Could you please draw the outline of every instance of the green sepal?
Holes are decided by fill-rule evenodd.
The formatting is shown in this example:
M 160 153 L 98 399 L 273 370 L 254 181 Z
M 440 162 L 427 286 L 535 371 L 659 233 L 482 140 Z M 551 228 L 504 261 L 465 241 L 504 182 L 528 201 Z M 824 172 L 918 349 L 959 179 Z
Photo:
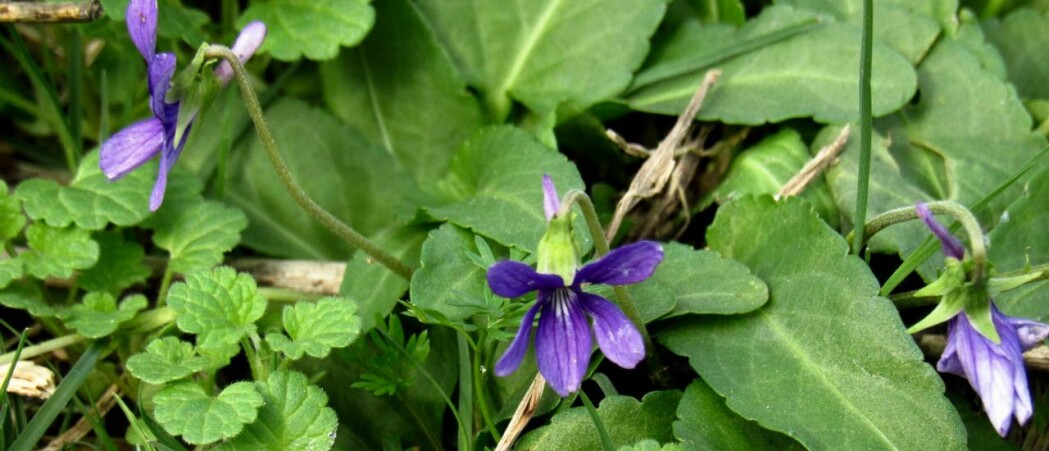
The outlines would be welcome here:
M 937 279 L 928 285 L 920 289 L 912 294 L 916 297 L 924 297 L 943 296 L 953 290 L 960 288 L 965 284 L 970 264 L 953 258 L 946 258 L 945 261 L 946 268 L 944 273 Z
M 205 58 L 205 52 L 210 44 L 204 43 L 199 48 L 191 63 L 179 73 L 167 94 L 166 101 L 170 103 L 179 102 L 179 110 L 174 140 L 175 144 L 182 142 L 190 124 L 198 114 L 207 108 L 217 96 L 221 88 L 221 83 L 211 70 L 212 62 Z
M 554 274 L 560 276 L 565 284 L 571 284 L 579 264 L 578 250 L 575 243 L 572 225 L 572 214 L 554 216 L 548 223 L 547 229 L 540 241 L 537 248 L 537 272 L 543 274 Z
M 995 278 L 990 278 L 987 283 L 987 291 L 992 298 L 1000 293 L 1014 289 L 1024 285 L 1030 282 L 1038 280 L 1047 274 L 1043 271 L 1018 276 Z
M 945 322 L 952 318 L 965 308 L 964 290 L 955 290 L 943 297 L 940 302 L 932 312 L 920 321 L 907 329 L 907 333 L 912 334 L 928 328 Z
M 996 344 L 1000 344 L 1001 340 L 993 321 L 990 299 L 982 289 L 978 292 L 974 292 L 970 291 L 969 301 L 965 308 L 965 313 L 973 327 L 975 329 L 986 338 Z M 982 293 L 982 296 L 978 296 L 977 293 Z

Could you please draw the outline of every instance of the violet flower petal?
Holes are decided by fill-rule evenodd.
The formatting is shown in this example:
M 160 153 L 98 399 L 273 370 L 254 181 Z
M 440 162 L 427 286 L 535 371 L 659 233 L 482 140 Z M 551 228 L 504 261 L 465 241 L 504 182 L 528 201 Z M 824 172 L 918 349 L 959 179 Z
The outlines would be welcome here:
M 242 63 L 246 63 L 262 45 L 267 33 L 267 29 L 264 23 L 260 21 L 253 21 L 245 26 L 241 31 L 230 50 L 238 57 Z M 234 76 L 231 65 L 223 59 L 215 70 L 215 75 L 219 78 L 222 85 L 227 84 Z
M 544 174 L 542 180 L 542 185 L 544 196 L 544 211 L 547 221 L 550 221 L 560 209 L 560 203 L 557 191 L 550 175 Z
M 157 25 L 157 4 L 156 0 L 131 0 L 126 11 L 126 23 L 130 37 L 136 47 L 148 64 L 152 60 L 155 52 L 156 33 Z
M 519 366 L 527 352 L 528 347 L 531 337 L 531 332 L 536 314 L 547 301 L 549 296 L 548 292 L 544 291 L 539 293 L 539 299 L 524 315 L 518 331 L 513 341 L 500 358 L 496 364 L 494 373 L 498 376 L 507 376 L 516 370 Z
M 172 104 L 166 102 L 166 93 L 169 88 L 171 79 L 176 69 L 176 59 L 174 53 L 161 53 L 154 56 L 148 67 L 148 80 L 151 99 L 151 109 L 153 114 L 173 130 L 177 121 L 178 111 L 178 103 Z
M 564 397 L 579 389 L 587 367 L 591 350 L 591 342 L 590 333 L 585 314 L 577 304 L 578 300 L 573 290 L 562 287 L 552 292 L 548 301 L 544 306 L 541 314 L 535 339 L 536 355 L 539 371 L 547 380 L 550 385 L 560 396 Z
M 937 221 L 927 206 L 923 203 L 919 202 L 915 206 L 918 216 L 924 221 L 927 226 L 941 242 L 942 250 L 945 256 L 960 260 L 964 257 L 965 249 L 962 243 L 954 236 L 941 224 Z
M 1024 351 L 1028 350 L 1042 343 L 1049 335 L 1049 325 L 1034 321 L 1021 318 L 1006 317 L 1006 320 L 1012 328 L 1016 331 L 1021 347 Z
M 539 274 L 531 267 L 523 263 L 514 261 L 500 261 L 488 268 L 487 277 L 488 283 L 494 294 L 508 298 L 514 298 L 535 290 L 551 290 L 565 287 L 564 282 L 560 276 L 549 274 Z
M 160 158 L 157 178 L 150 199 L 150 210 L 155 212 L 161 205 L 164 198 L 168 176 L 175 164 L 182 151 L 186 141 L 185 136 L 188 136 L 191 126 L 187 128 L 183 139 L 177 146 L 173 146 L 169 143 L 173 138 L 173 134 L 172 127 L 166 127 L 166 139 Z
M 593 318 L 593 328 L 598 346 L 609 360 L 623 368 L 632 369 L 645 357 L 645 350 L 642 337 L 634 325 L 617 306 L 600 296 L 580 291 L 578 295 L 582 309 Z
M 586 265 L 576 273 L 574 285 L 585 283 L 616 285 L 630 284 L 640 282 L 651 276 L 663 258 L 663 249 L 659 244 L 651 241 L 640 241 L 614 250 L 600 259 Z
M 165 131 L 164 123 L 155 118 L 150 118 L 130 125 L 108 139 L 101 145 L 99 165 L 102 171 L 109 180 L 114 180 L 122 177 L 131 171 L 140 166 L 159 152 L 164 143 Z

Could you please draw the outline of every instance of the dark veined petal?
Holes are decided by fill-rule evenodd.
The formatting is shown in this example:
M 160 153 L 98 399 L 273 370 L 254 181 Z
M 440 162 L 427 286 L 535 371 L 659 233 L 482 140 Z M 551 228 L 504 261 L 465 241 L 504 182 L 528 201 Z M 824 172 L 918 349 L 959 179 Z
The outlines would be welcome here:
M 923 203 L 919 202 L 915 206 L 918 216 L 924 221 L 927 226 L 941 242 L 942 250 L 945 256 L 960 260 L 964 257 L 965 249 L 961 242 L 954 236 L 941 224 L 937 221 L 927 206 Z
M 600 259 L 588 264 L 578 271 L 575 277 L 574 285 L 585 283 L 617 285 L 630 284 L 640 282 L 651 276 L 663 258 L 663 249 L 659 244 L 651 241 L 640 241 L 614 250 Z
M 148 64 L 154 57 L 155 49 L 157 22 L 157 4 L 156 0 L 131 0 L 126 11 L 126 22 L 129 34 L 131 39 L 142 56 Z
M 267 29 L 264 23 L 260 21 L 253 21 L 245 26 L 241 31 L 230 50 L 238 57 L 238 59 L 243 63 L 247 62 L 254 54 L 262 44 L 267 34 Z M 223 60 L 215 70 L 215 74 L 220 80 L 223 85 L 229 82 L 233 75 L 232 68 L 228 62 Z
M 540 373 L 544 376 L 550 385 L 560 396 L 565 397 L 579 389 L 587 367 L 591 350 L 591 342 L 590 333 L 585 314 L 578 304 L 575 292 L 568 288 L 563 287 L 551 293 L 550 298 L 545 304 L 539 322 L 535 340 L 537 362 Z
M 542 180 L 542 185 L 544 196 L 544 210 L 547 221 L 549 221 L 553 218 L 560 208 L 560 203 L 557 191 L 550 175 L 544 174 Z
M 529 342 L 531 338 L 531 331 L 535 317 L 549 296 L 548 292 L 544 291 L 539 294 L 537 302 L 524 315 L 518 331 L 513 341 L 500 358 L 495 367 L 495 374 L 498 376 L 507 376 L 517 369 L 527 352 Z
M 150 118 L 130 125 L 108 139 L 101 145 L 99 165 L 102 171 L 109 180 L 114 180 L 122 177 L 132 170 L 138 167 L 158 153 L 163 146 L 165 129 L 163 124 L 157 118 Z
M 628 369 L 632 369 L 644 358 L 645 354 L 643 339 L 634 325 L 618 307 L 602 297 L 584 292 L 578 293 L 580 304 L 584 311 L 593 318 L 593 330 L 599 347 L 607 358 L 621 367 Z
M 540 274 L 528 265 L 514 261 L 501 261 L 491 266 L 487 272 L 487 279 L 492 292 L 498 295 L 509 298 L 514 298 L 535 290 L 551 290 L 564 287 L 564 283 L 560 276 L 548 274 Z
M 176 69 L 176 58 L 174 54 L 165 52 L 155 55 L 148 66 L 148 80 L 151 99 L 151 109 L 154 115 L 170 127 L 174 127 L 177 121 L 178 109 L 178 104 L 166 103 L 166 93 L 169 88 L 171 79 Z

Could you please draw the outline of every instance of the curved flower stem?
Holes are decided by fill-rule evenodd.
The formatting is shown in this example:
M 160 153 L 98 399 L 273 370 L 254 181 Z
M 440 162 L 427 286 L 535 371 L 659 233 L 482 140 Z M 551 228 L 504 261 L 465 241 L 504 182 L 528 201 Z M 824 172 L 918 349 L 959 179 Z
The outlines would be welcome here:
M 857 179 L 857 188 L 856 203 L 853 222 L 860 231 L 854 238 L 853 255 L 859 255 L 862 247 L 862 241 L 867 235 L 863 232 L 866 221 L 871 159 L 872 126 L 871 89 L 873 16 L 873 0 L 864 0 L 862 26 L 859 91 L 860 141 L 860 152 Z
M 253 121 L 260 140 L 274 169 L 285 188 L 295 201 L 312 217 L 348 243 L 364 252 L 386 267 L 406 280 L 410 280 L 413 271 L 411 267 L 379 248 L 358 232 L 334 216 L 309 197 L 295 180 L 290 170 L 280 154 L 277 145 L 266 124 L 261 107 L 240 60 L 230 49 L 222 46 L 212 45 L 205 50 L 205 57 L 223 59 L 231 65 L 235 78 L 243 97 L 248 112 Z
M 959 221 L 968 235 L 971 248 L 972 262 L 971 276 L 972 280 L 979 280 L 984 277 L 986 266 L 986 250 L 983 233 L 977 220 L 969 210 L 957 202 L 951 201 L 936 201 L 925 204 L 933 214 L 949 214 Z M 857 241 L 862 246 L 875 234 L 889 226 L 912 220 L 918 219 L 917 210 L 912 206 L 887 211 L 873 218 L 865 225 L 863 238 Z

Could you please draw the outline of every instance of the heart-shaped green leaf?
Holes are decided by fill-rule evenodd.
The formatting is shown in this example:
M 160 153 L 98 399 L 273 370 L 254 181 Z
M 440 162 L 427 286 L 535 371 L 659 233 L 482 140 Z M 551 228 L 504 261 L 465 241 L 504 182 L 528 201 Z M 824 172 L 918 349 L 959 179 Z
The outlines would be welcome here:
M 259 52 L 269 52 L 277 59 L 284 61 L 294 61 L 303 57 L 314 60 L 325 60 L 335 58 L 341 46 L 351 46 L 359 42 L 371 28 L 375 19 L 375 13 L 369 4 L 371 0 L 267 0 L 253 3 L 238 19 L 237 26 L 243 27 L 252 21 L 261 21 L 268 26 L 267 37 Z
M 278 451 L 291 450 L 327 450 L 331 448 L 335 440 L 338 421 L 334 410 L 327 406 L 328 399 L 324 391 L 308 382 L 306 376 L 301 373 L 289 371 L 277 371 L 269 375 L 266 381 L 256 382 L 257 389 L 262 396 L 264 404 L 258 413 L 258 418 L 233 439 L 221 445 L 216 449 L 225 451 L 242 450 Z
M 207 362 L 205 358 L 196 355 L 191 344 L 180 340 L 175 337 L 166 337 L 150 342 L 146 348 L 145 352 L 134 355 L 127 359 L 126 366 L 133 376 L 152 384 L 161 384 L 181 379 L 206 368 Z
M 283 322 L 287 335 L 280 333 L 270 333 L 266 335 L 266 341 L 276 351 L 282 352 L 292 359 L 299 359 L 305 354 L 318 358 L 326 357 L 332 349 L 348 346 L 359 335 L 361 322 L 356 313 L 356 306 L 351 300 L 337 297 L 326 297 L 314 302 L 299 302 L 292 306 L 285 307 L 283 311 Z
M 191 444 L 200 445 L 212 443 L 222 439 L 234 437 L 242 431 L 245 425 L 256 420 L 258 409 L 266 402 L 251 382 L 237 382 L 227 387 L 216 397 L 209 396 L 199 384 L 192 382 L 184 382 L 161 389 L 154 398 L 156 419 L 168 433 L 181 436 L 185 441 Z
M 202 348 L 215 349 L 238 343 L 241 337 L 256 330 L 255 321 L 259 319 L 265 311 L 266 301 L 256 293 L 256 284 L 253 278 L 247 274 L 238 274 L 230 267 L 220 267 L 210 271 L 200 271 L 186 275 L 185 281 L 174 284 L 170 288 L 167 299 L 169 305 L 178 313 L 177 324 L 182 331 L 198 335 L 198 345 Z

